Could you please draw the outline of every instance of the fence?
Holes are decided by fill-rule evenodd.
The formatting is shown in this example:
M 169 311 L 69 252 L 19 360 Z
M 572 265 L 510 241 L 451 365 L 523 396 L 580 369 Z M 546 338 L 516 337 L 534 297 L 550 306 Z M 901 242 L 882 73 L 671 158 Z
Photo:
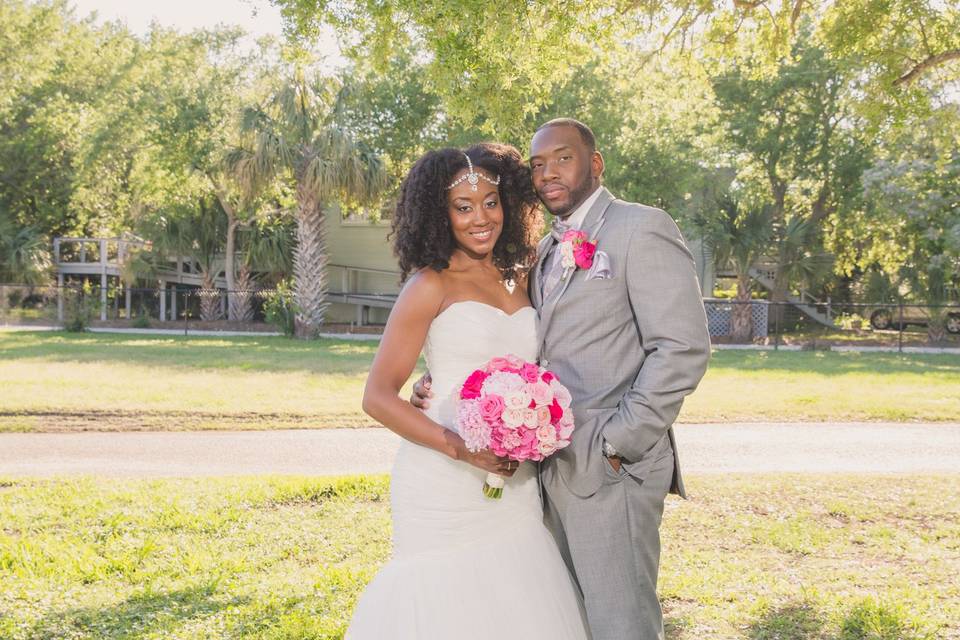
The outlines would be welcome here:
M 751 344 L 807 348 L 835 345 L 893 347 L 938 345 L 960 348 L 960 304 L 929 305 L 899 302 L 866 303 L 834 302 L 802 304 L 761 300 L 747 302 L 711 298 L 704 300 L 711 335 L 716 343 Z M 206 291 L 192 286 L 172 285 L 162 289 L 150 288 L 55 286 L 0 285 L 0 325 L 65 325 L 78 322 L 82 325 L 113 327 L 203 328 L 241 330 L 261 330 L 274 328 L 265 324 L 268 301 L 274 296 L 275 290 L 227 291 Z M 339 301 L 343 294 L 331 294 L 331 301 Z M 739 312 L 746 304 L 750 311 Z

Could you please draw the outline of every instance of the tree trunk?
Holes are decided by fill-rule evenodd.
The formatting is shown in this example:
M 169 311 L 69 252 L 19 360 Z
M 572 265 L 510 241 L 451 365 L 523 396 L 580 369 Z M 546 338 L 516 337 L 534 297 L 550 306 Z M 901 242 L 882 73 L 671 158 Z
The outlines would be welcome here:
M 253 301 L 254 289 L 254 280 L 248 265 L 242 264 L 237 274 L 236 283 L 237 287 L 233 294 L 229 299 L 231 307 L 231 317 L 235 320 L 241 322 L 252 322 L 254 315 Z
M 318 334 L 328 303 L 326 299 L 327 286 L 325 269 L 328 257 L 326 249 L 325 232 L 325 216 L 316 194 L 310 192 L 302 184 L 298 186 L 297 242 L 294 252 L 294 294 L 298 309 L 296 319 L 296 336 L 302 338 L 313 338 Z
M 737 289 L 736 302 L 733 306 L 731 317 L 731 336 L 737 342 L 750 342 L 752 335 L 752 300 L 748 274 L 739 274 L 737 280 Z
M 212 176 L 207 175 L 213 185 L 217 198 L 227 217 L 228 223 L 226 237 L 224 275 L 225 273 L 228 320 L 235 320 L 234 309 L 231 298 L 236 289 L 235 266 L 235 242 L 236 230 L 239 224 L 234 207 L 230 201 L 226 190 L 220 182 Z
M 929 315 L 927 327 L 927 336 L 928 342 L 932 345 L 936 345 L 942 342 L 946 336 L 946 314 L 944 309 L 935 307 L 929 309 Z
M 220 295 L 215 286 L 214 278 L 212 273 L 204 273 L 201 288 L 199 292 L 200 298 L 200 311 L 201 321 L 210 322 L 221 319 L 220 306 Z

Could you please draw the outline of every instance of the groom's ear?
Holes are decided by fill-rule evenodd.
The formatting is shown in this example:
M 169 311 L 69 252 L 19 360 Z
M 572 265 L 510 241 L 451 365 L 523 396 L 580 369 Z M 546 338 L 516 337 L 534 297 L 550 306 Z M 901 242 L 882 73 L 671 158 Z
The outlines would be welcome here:
M 601 153 L 598 151 L 593 151 L 591 158 L 591 174 L 593 178 L 600 179 L 604 172 L 605 167 L 604 160 Z

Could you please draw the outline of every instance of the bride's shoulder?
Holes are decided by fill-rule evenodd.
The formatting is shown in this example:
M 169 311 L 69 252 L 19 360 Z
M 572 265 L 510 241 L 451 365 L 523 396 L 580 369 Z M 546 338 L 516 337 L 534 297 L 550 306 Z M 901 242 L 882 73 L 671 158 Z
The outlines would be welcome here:
M 440 273 L 429 267 L 419 270 L 409 277 L 404 284 L 401 290 L 396 305 L 405 306 L 409 305 L 423 310 L 430 309 L 439 310 L 445 296 L 446 286 L 443 278 Z

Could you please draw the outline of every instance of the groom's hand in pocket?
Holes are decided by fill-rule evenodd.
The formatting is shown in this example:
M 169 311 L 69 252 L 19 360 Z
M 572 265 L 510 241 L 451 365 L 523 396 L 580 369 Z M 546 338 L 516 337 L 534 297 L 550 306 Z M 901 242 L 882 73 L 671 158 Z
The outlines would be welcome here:
M 413 384 L 413 391 L 410 398 L 410 403 L 421 410 L 429 408 L 429 399 L 434 396 L 431 389 L 432 379 L 429 370 L 419 379 Z

